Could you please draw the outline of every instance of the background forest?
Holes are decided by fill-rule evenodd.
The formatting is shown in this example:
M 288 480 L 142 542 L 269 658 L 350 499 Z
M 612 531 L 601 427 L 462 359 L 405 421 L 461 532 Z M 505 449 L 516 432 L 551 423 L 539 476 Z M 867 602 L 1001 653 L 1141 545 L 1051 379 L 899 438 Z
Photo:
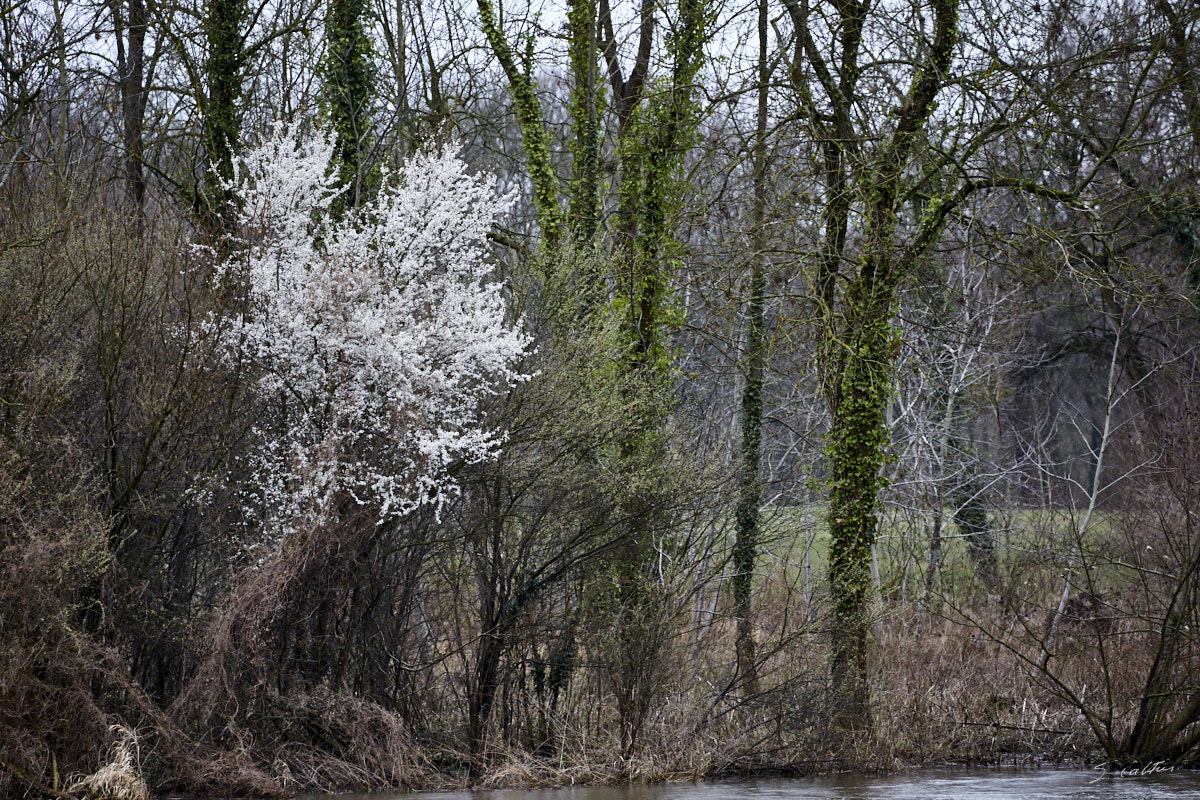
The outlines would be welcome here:
M 1200 4 L 1190 0 L 751 0 L 569 0 L 564 4 L 457 0 L 19 0 L 0 5 L 0 795 L 62 795 L 103 765 L 139 771 L 154 792 L 286 793 L 473 782 L 492 786 L 659 779 L 763 770 L 805 771 L 1003 758 L 1088 757 L 1123 766 L 1197 763 L 1200 747 Z

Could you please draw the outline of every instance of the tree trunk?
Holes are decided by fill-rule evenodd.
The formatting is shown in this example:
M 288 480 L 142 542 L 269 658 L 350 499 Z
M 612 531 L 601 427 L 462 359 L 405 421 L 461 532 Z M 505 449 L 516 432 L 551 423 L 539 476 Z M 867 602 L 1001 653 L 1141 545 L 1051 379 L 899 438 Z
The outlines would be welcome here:
M 204 144 L 209 163 L 205 169 L 204 223 L 211 235 L 217 237 L 231 234 L 236 221 L 232 190 L 225 185 L 233 179 L 233 155 L 240 137 L 241 117 L 238 107 L 241 91 L 241 76 L 243 57 L 243 26 L 247 15 L 246 0 L 209 0 L 204 26 L 208 49 L 205 71 L 207 95 L 203 115 L 203 130 Z
M 478 5 L 481 26 L 493 52 L 505 73 L 514 105 L 514 113 L 520 127 L 522 143 L 526 158 L 526 169 L 533 187 L 533 201 L 539 226 L 543 247 L 547 253 L 554 253 L 560 244 L 563 226 L 562 215 L 559 203 L 559 180 L 550 159 L 549 136 L 542 118 L 542 112 L 531 73 L 532 65 L 528 64 L 522 70 L 501 27 L 491 0 L 479 0 Z
M 570 31 L 569 47 L 573 82 L 570 107 L 572 134 L 570 145 L 573 157 L 570 206 L 576 245 L 582 250 L 594 248 L 600 217 L 600 138 L 597 81 L 597 17 L 595 0 L 569 0 L 568 20 Z
M 831 480 L 829 524 L 831 538 L 829 570 L 833 615 L 831 665 L 834 722 L 841 728 L 851 730 L 867 730 L 871 724 L 868 682 L 868 649 L 871 588 L 871 551 L 877 528 L 877 499 L 881 481 L 879 475 L 889 434 L 885 425 L 885 409 L 889 396 L 894 347 L 890 321 L 891 299 L 890 294 L 866 298 L 856 338 L 848 348 L 841 374 L 839 398 L 831 432 Z
M 764 226 L 766 206 L 766 140 L 768 85 L 767 43 L 768 17 L 766 0 L 759 0 L 758 29 L 759 46 L 757 98 L 758 102 L 754 148 L 754 199 L 752 224 L 754 245 L 752 254 L 750 292 L 747 313 L 747 366 L 742 398 L 741 488 L 736 515 L 737 532 L 733 556 L 734 572 L 732 586 L 737 624 L 735 649 L 738 673 L 741 677 L 743 694 L 749 696 L 757 693 L 758 687 L 752 604 L 752 585 L 758 546 L 761 493 L 760 472 L 762 425 L 764 406 L 763 390 L 765 358 L 765 337 L 766 247 Z
M 326 18 L 327 49 L 323 73 L 323 98 L 328 110 L 332 130 L 340 185 L 348 187 L 346 193 L 337 199 L 332 207 L 335 214 L 365 202 L 375 188 L 368 162 L 371 145 L 371 107 L 376 91 L 375 82 L 376 74 L 373 46 L 366 30 L 369 8 L 364 0 L 330 0 Z
M 965 541 L 978 578 L 987 590 L 994 591 L 999 588 L 999 566 L 995 541 L 989 521 L 986 504 L 978 487 L 968 482 L 955 499 L 957 506 L 954 521 Z
M 144 228 L 145 216 L 145 186 L 143 159 L 143 124 L 146 101 L 144 85 L 144 44 L 148 21 L 144 0 L 129 0 L 126 20 L 122 19 L 120 2 L 114 2 L 112 7 L 117 47 L 117 62 L 122 104 L 122 136 L 124 151 L 124 179 L 127 196 L 134 209 L 136 229 L 139 235 Z
M 934 519 L 929 541 L 929 550 L 925 581 L 923 605 L 928 610 L 933 610 L 935 588 L 937 572 L 940 568 L 941 556 L 943 513 L 939 505 L 934 512 Z M 940 498 L 935 492 L 935 497 L 940 503 Z

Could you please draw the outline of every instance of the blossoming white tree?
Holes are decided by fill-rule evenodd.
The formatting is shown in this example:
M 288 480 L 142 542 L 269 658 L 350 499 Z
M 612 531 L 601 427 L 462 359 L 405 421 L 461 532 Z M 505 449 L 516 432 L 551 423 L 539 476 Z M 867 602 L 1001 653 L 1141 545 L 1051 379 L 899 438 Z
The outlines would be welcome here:
M 208 655 L 176 702 L 178 711 L 198 722 L 217 718 L 227 727 L 254 693 L 278 686 L 284 673 L 317 683 L 331 678 L 343 633 L 326 626 L 362 554 L 375 545 L 383 522 L 443 498 L 453 487 L 447 469 L 454 460 L 481 460 L 494 453 L 503 435 L 482 422 L 482 398 L 526 377 L 517 366 L 530 340 L 508 316 L 502 284 L 490 277 L 484 234 L 510 201 L 497 196 L 487 177 L 473 177 L 452 152 L 426 152 L 411 159 L 374 200 L 336 220 L 327 211 L 333 198 L 330 140 L 279 125 L 263 143 L 245 154 L 229 187 L 240 200 L 239 241 L 217 271 L 243 302 L 221 321 L 229 358 L 249 363 L 272 424 L 262 427 L 255 467 L 264 484 L 267 551 L 250 563 L 208 632 Z
M 233 324 L 231 355 L 249 359 L 257 368 L 257 391 L 284 414 L 284 435 L 262 448 L 263 471 L 273 477 L 270 503 L 285 525 L 318 524 L 341 503 L 371 504 L 383 520 L 445 495 L 448 464 L 457 459 L 478 460 L 493 454 L 501 436 L 480 423 L 480 401 L 488 393 L 526 377 L 516 367 L 530 340 L 507 316 L 502 284 L 489 278 L 484 235 L 510 201 L 497 195 L 489 178 L 469 175 L 465 164 L 450 150 L 415 155 L 375 199 L 337 221 L 325 212 L 334 196 L 331 141 L 281 124 L 258 146 L 245 153 L 232 186 L 241 201 L 241 247 L 220 266 L 220 275 L 244 288 L 247 301 Z

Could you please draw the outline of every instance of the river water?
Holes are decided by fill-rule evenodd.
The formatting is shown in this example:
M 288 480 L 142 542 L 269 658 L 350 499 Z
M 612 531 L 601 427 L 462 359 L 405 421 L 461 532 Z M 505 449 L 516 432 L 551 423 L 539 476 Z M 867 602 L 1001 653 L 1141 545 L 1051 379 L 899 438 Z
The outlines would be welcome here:
M 709 783 L 620 787 L 576 787 L 548 790 L 522 791 L 468 791 L 388 795 L 341 795 L 338 800 L 547 800 L 1021 800 L 1028 798 L 1067 798 L 1071 800 L 1151 800 L 1200 798 L 1200 773 L 1180 771 L 1143 775 L 1125 775 L 1075 769 L 1017 770 L 1013 769 L 924 771 L 916 773 L 886 776 L 829 776 L 806 778 L 722 781 Z

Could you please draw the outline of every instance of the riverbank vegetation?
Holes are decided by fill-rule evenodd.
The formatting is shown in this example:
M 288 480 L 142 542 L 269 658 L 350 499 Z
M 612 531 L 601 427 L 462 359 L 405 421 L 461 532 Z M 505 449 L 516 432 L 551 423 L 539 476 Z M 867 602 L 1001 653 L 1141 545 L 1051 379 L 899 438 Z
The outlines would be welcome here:
M 209 0 L 178 4 L 51 1 L 0 8 L 0 795 L 140 799 L 169 792 L 281 796 L 310 791 L 669 780 L 761 771 L 889 770 L 934 763 L 1085 759 L 1124 768 L 1200 763 L 1200 138 L 1200 4 L 1193 2 L 775 2 L 510 3 Z

